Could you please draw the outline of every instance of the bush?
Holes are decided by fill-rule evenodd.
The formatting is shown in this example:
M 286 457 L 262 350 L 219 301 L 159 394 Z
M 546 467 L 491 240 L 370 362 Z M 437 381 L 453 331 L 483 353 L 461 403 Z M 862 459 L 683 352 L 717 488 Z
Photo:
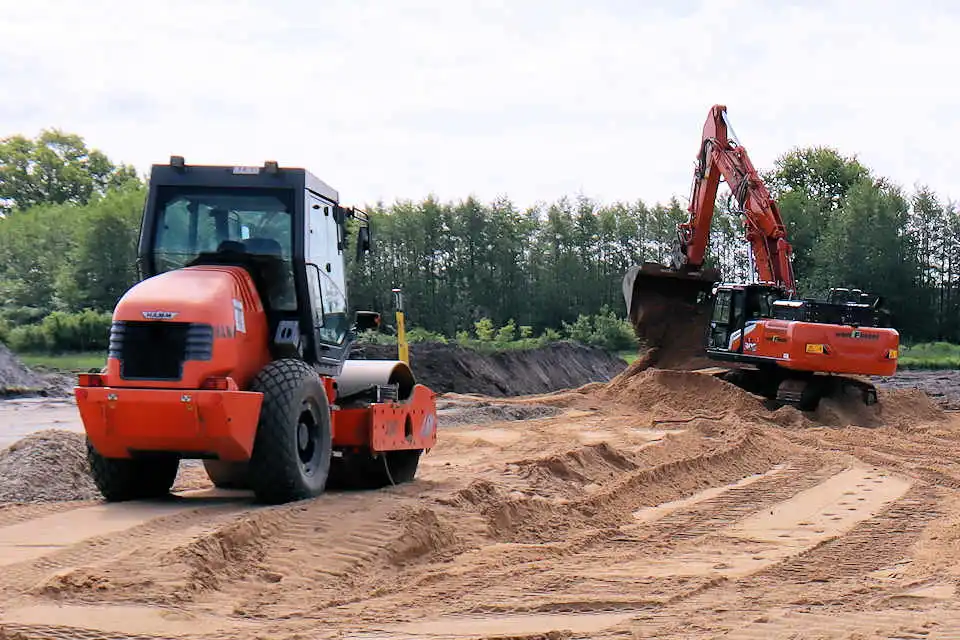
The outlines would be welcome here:
M 0 321 L 4 322 L 10 329 L 24 325 L 40 323 L 47 312 L 41 309 L 32 307 L 12 307 L 0 310 Z
M 396 345 L 397 341 L 396 336 L 372 330 L 368 330 L 357 335 L 357 342 L 362 344 L 381 345 Z
M 112 314 L 107 312 L 97 312 L 88 309 L 78 313 L 55 312 L 47 316 L 38 324 L 27 324 L 15 327 L 9 330 L 7 337 L 10 347 L 16 351 L 36 353 L 107 351 Z
M 637 346 L 631 325 L 604 306 L 599 314 L 591 316 L 581 314 L 573 324 L 564 323 L 564 335 L 552 328 L 546 328 L 540 336 L 534 337 L 533 327 L 526 325 L 518 327 L 512 318 L 499 329 L 490 318 L 482 318 L 474 323 L 475 337 L 467 330 L 458 331 L 455 336 L 455 342 L 462 347 L 484 352 L 506 349 L 531 349 L 562 341 L 566 338 L 581 343 L 612 351 L 621 351 Z M 407 330 L 407 339 L 409 343 L 424 342 L 448 343 L 449 339 L 443 335 L 420 327 L 412 327 Z M 374 332 L 368 332 L 358 337 L 359 342 L 371 344 L 396 344 L 395 336 Z
M 495 329 L 492 321 L 488 318 L 483 318 L 474 323 L 477 339 L 482 342 L 493 342 L 495 337 Z
M 571 339 L 610 351 L 619 351 L 635 347 L 637 343 L 635 335 L 631 325 L 626 319 L 620 317 L 604 305 L 598 314 L 591 316 L 580 314 L 574 324 L 563 323 L 564 330 Z
M 637 347 L 637 340 L 631 324 L 625 319 L 618 316 L 605 305 L 594 318 L 594 331 L 592 337 L 596 345 L 611 351 L 618 351 Z
M 408 343 L 425 342 L 434 342 L 447 343 L 447 339 L 444 335 L 418 327 L 414 327 L 406 330 L 406 338 Z
M 13 350 L 17 352 L 30 353 L 46 353 L 52 351 L 51 343 L 42 326 L 38 324 L 33 325 L 26 325 L 15 327 L 9 331 L 7 338 L 8 345 Z
M 510 319 L 506 324 L 497 331 L 496 336 L 496 342 L 501 344 L 512 343 L 516 338 L 516 326 L 513 319 Z

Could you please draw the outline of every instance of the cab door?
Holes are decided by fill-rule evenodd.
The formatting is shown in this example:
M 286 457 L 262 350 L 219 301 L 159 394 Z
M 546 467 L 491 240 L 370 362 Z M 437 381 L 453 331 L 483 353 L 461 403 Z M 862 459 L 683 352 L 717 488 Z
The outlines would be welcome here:
M 307 232 L 305 246 L 306 272 L 310 298 L 315 340 L 320 350 L 320 361 L 339 364 L 349 330 L 347 291 L 340 226 L 335 217 L 335 203 L 308 191 L 305 204 Z
M 714 303 L 708 340 L 708 348 L 716 350 L 731 351 L 731 338 L 735 339 L 742 334 L 744 321 L 744 308 L 745 292 L 741 290 L 734 290 L 727 289 L 718 291 Z M 741 343 L 736 350 L 742 351 Z

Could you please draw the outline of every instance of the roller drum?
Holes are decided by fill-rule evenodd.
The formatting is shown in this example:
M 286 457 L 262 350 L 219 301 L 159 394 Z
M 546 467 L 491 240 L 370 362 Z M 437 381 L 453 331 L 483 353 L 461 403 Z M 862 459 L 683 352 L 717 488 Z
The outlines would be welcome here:
M 402 361 L 382 360 L 345 360 L 340 374 L 336 379 L 338 397 L 344 398 L 360 394 L 374 389 L 378 386 L 383 386 L 395 384 L 398 386 L 398 400 L 402 402 L 408 399 L 412 394 L 416 381 L 412 371 L 408 365 Z

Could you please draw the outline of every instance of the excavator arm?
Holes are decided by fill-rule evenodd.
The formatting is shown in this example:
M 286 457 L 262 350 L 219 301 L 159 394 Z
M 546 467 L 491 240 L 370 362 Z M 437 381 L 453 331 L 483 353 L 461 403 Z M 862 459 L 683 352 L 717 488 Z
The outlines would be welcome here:
M 716 198 L 721 178 L 725 180 L 738 203 L 745 218 L 746 236 L 753 252 L 755 266 L 760 281 L 774 284 L 784 289 L 791 297 L 797 292 L 790 259 L 791 247 L 786 238 L 785 228 L 777 205 L 753 165 L 745 148 L 738 143 L 728 120 L 725 105 L 714 105 L 705 123 L 691 191 L 688 220 L 678 226 L 679 246 L 672 266 L 677 269 L 698 269 L 702 267 L 708 245 Z

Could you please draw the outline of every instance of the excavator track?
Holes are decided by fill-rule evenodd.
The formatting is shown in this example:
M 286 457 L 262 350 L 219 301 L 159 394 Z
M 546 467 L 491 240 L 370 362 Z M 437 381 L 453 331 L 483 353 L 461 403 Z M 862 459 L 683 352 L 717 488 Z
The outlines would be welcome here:
M 795 406 L 802 410 L 815 410 L 823 398 L 830 398 L 839 400 L 846 396 L 854 396 L 868 406 L 876 404 L 878 400 L 876 387 L 868 382 L 844 376 L 815 375 L 807 379 L 799 378 L 786 378 L 778 387 L 776 400 L 780 403 Z
M 841 402 L 849 398 L 869 406 L 878 403 L 877 389 L 873 384 L 865 380 L 849 376 L 818 374 L 807 374 L 780 369 L 760 369 L 735 365 L 730 368 L 714 368 L 702 371 L 731 383 L 747 391 L 767 398 L 769 409 L 776 409 L 782 406 L 792 406 L 802 411 L 815 411 L 823 398 Z

